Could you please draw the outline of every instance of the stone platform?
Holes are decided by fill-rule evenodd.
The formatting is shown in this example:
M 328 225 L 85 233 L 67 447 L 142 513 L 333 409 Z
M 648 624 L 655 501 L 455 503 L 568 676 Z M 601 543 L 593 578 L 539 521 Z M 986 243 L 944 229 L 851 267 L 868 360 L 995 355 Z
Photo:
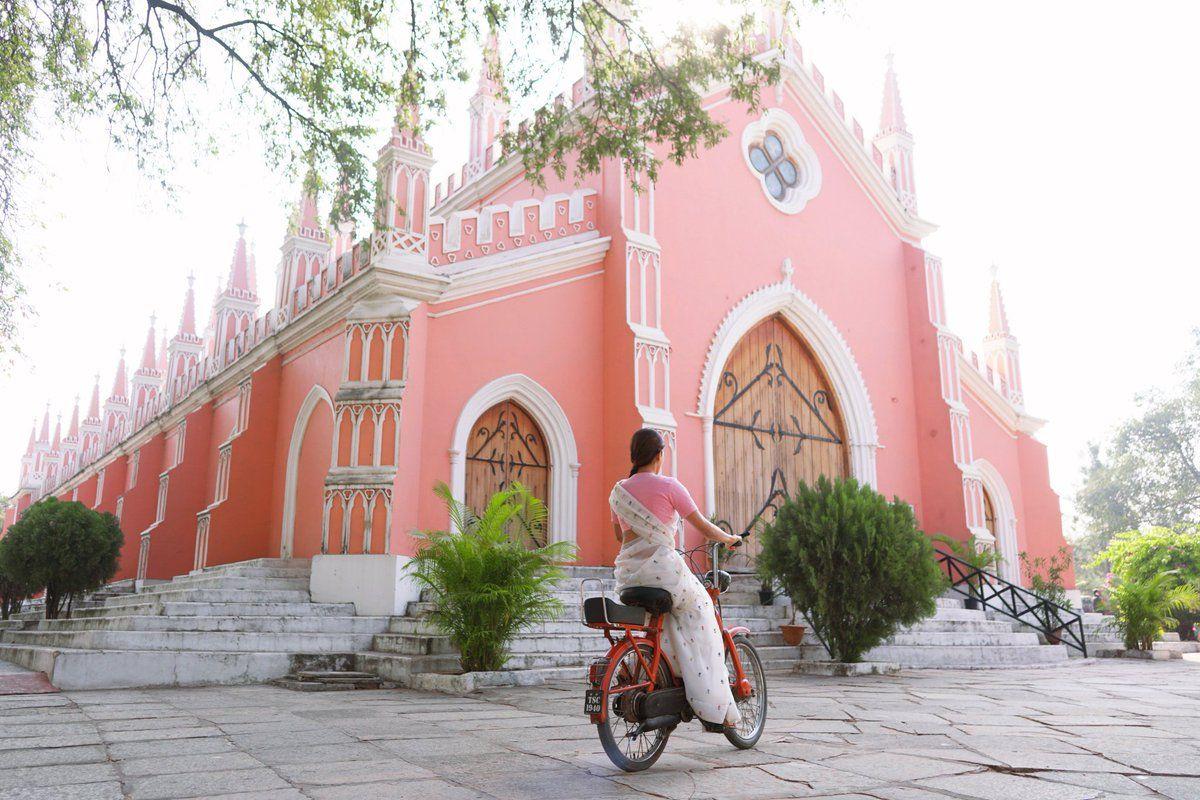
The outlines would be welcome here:
M 1186 800 L 1200 796 L 1200 666 L 1173 662 L 1076 661 L 1054 670 L 904 671 L 900 676 L 843 678 L 772 675 L 767 730 L 756 748 L 743 752 L 692 724 L 678 728 L 659 762 L 647 772 L 626 775 L 611 766 L 582 710 L 582 687 L 567 683 L 484 691 L 471 699 L 407 690 L 305 693 L 264 686 L 96 691 L 0 698 L 0 797 L 165 800 L 199 797 L 221 800 L 343 800 L 369 798 L 428 800 L 562 800 L 629 798 L 840 798 L 844 800 L 1083 800 L 1114 797 Z

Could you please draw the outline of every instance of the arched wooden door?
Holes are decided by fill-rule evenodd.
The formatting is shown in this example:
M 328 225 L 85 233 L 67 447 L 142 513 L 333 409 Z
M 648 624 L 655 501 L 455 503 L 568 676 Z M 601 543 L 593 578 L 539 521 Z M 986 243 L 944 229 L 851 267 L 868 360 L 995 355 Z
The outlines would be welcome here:
M 774 316 L 757 325 L 740 341 L 726 363 L 716 397 L 713 421 L 713 447 L 717 523 L 735 533 L 755 530 L 761 522 L 772 521 L 781 499 L 787 496 L 801 480 L 812 485 L 821 474 L 833 478 L 849 475 L 845 428 L 828 379 L 812 352 L 780 316 Z M 759 546 L 753 535 L 729 562 L 731 568 L 750 569 Z
M 519 482 L 545 503 L 549 493 L 550 466 L 548 449 L 542 430 L 525 410 L 511 400 L 504 400 L 484 412 L 472 427 L 466 458 L 465 503 L 477 513 L 482 511 L 493 494 Z M 531 538 L 515 530 L 513 535 L 520 535 L 528 547 L 542 547 L 547 543 L 544 530 L 539 537 Z

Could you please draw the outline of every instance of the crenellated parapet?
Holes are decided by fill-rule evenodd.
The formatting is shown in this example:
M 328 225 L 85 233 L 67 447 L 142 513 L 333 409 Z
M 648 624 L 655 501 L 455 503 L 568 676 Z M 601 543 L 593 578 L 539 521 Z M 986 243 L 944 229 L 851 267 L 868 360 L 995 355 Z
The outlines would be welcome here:
M 581 189 L 569 194 L 555 194 L 539 199 L 522 200 L 512 204 L 487 205 L 480 211 L 456 212 L 448 218 L 434 217 L 430 219 L 428 256 L 430 264 L 435 267 L 448 266 L 483 256 L 507 253 L 522 248 L 562 239 L 596 230 L 598 218 L 596 191 L 592 189 Z

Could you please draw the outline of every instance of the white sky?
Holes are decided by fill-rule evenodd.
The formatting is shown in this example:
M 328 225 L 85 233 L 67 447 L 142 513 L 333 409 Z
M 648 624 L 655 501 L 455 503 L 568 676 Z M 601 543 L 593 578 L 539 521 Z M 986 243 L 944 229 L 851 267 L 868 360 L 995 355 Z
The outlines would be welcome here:
M 999 263 L 1012 327 L 1021 341 L 1027 408 L 1050 421 L 1039 437 L 1049 445 L 1052 482 L 1067 503 L 1076 486 L 1086 442 L 1100 437 L 1133 409 L 1133 395 L 1168 381 L 1199 320 L 1200 259 L 1192 241 L 1200 213 L 1200 149 L 1191 143 L 1200 125 L 1195 79 L 1200 73 L 1200 2 L 1063 2 L 932 0 L 849 0 L 841 7 L 810 18 L 799 34 L 808 59 L 815 61 L 869 133 L 876 126 L 885 52 L 894 51 L 907 120 L 916 140 L 916 175 L 922 215 L 942 226 L 925 244 L 944 260 L 950 324 L 974 349 L 983 332 L 989 263 Z M 0 385 L 0 490 L 14 488 L 31 421 L 51 399 L 67 425 L 74 394 L 86 405 L 95 371 L 101 373 L 102 398 L 108 394 L 121 344 L 135 368 L 152 310 L 174 332 L 188 272 L 195 270 L 202 323 L 217 283 L 226 273 L 239 219 L 245 218 L 257 252 L 260 295 L 273 299 L 273 272 L 295 184 L 263 167 L 259 142 L 240 122 L 213 111 L 213 123 L 225 133 L 221 154 L 192 167 L 186 158 L 171 176 L 178 190 L 173 199 L 138 174 L 130 158 L 109 146 L 98 123 L 76 131 L 44 125 L 37 148 L 39 163 L 26 187 L 26 209 L 41 222 L 20 237 L 31 265 L 26 277 L 38 316 L 25 325 L 21 340 L 25 355 Z M 430 136 L 442 175 L 465 158 L 465 90 L 455 91 L 452 118 Z

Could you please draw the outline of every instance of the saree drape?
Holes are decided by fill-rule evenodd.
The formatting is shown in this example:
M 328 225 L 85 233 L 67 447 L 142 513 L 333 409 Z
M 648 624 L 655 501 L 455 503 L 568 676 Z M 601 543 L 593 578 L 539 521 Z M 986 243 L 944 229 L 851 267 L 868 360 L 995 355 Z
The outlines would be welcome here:
M 705 721 L 735 725 L 740 716 L 732 694 L 725 662 L 724 642 L 716 621 L 712 600 L 675 548 L 674 526 L 664 523 L 617 482 L 610 495 L 610 508 L 637 536 L 623 545 L 614 565 L 618 592 L 632 586 L 660 587 L 671 593 L 673 603 L 672 610 L 664 619 L 664 649 L 679 676 L 683 679 L 687 698 L 694 712 Z

